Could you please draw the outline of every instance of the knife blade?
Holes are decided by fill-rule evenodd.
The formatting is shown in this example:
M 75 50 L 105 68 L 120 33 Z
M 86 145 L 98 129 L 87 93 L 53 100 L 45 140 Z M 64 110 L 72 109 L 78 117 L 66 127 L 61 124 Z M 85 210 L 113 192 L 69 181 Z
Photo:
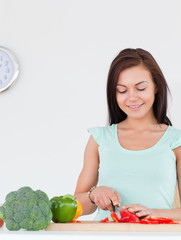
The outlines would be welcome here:
M 118 207 L 114 205 L 113 204 L 112 200 L 111 199 L 112 209 L 113 207 L 113 212 L 115 212 L 117 214 L 118 218 L 121 218 L 121 215 Z

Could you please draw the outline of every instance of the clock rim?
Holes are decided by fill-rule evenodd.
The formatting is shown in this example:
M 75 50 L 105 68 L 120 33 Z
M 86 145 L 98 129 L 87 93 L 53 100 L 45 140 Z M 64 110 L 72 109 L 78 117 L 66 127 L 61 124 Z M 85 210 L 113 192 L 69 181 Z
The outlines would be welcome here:
M 0 89 L 0 93 L 1 93 L 7 90 L 14 84 L 18 77 L 19 73 L 19 65 L 18 61 L 13 52 L 9 49 L 3 46 L 0 46 L 0 51 L 4 51 L 5 53 L 9 55 L 14 65 L 14 72 L 13 76 L 11 80 L 5 87 L 1 88 Z

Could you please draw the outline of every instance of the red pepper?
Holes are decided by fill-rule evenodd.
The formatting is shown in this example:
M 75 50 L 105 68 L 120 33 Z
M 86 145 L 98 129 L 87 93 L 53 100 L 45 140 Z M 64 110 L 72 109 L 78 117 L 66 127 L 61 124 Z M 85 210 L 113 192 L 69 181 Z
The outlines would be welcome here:
M 127 209 L 123 210 L 122 209 L 120 210 L 121 218 L 129 217 L 130 216 L 129 212 L 130 213 Z
M 115 212 L 111 212 L 111 216 L 114 222 L 119 222 L 120 220 Z
M 81 221 L 74 219 L 71 221 L 67 223 L 81 223 Z
M 146 217 L 140 220 L 138 216 L 135 214 L 130 212 L 126 209 L 121 209 L 120 211 L 121 217 L 120 220 L 115 212 L 111 212 L 111 216 L 114 222 L 117 222 L 122 223 L 120 222 L 129 223 L 133 223 L 150 224 L 181 224 L 178 222 L 174 222 L 173 219 L 165 217 L 154 217 L 152 216 Z M 105 219 L 100 222 L 109 222 L 109 220 L 107 221 L 108 218 Z
M 140 222 L 140 224 L 159 224 L 158 221 L 150 221 L 146 220 L 148 221 L 142 219 Z
M 121 218 L 120 220 L 115 212 L 113 212 L 112 211 L 111 216 L 114 222 L 123 222 L 136 223 L 140 222 L 139 217 L 132 213 L 127 210 L 120 210 Z
M 99 222 L 108 223 L 109 222 L 109 218 L 108 217 L 104 219 Z
M 140 222 L 139 217 L 134 214 L 130 214 L 129 223 L 135 223 Z
M 136 223 L 140 222 L 139 217 L 135 214 L 130 212 L 126 209 L 124 210 L 120 210 L 121 217 L 120 221 L 123 222 Z
M 147 220 L 152 221 L 156 221 L 154 220 L 158 221 L 159 224 L 173 224 L 174 223 L 173 219 L 165 217 L 154 217 L 150 216 L 146 218 Z
M 121 217 L 121 219 L 119 219 L 119 222 L 129 222 L 129 218 L 131 217 L 127 216 L 124 216 L 126 217 Z
M 151 220 L 151 221 L 156 219 L 159 223 L 165 223 L 169 224 L 173 223 L 173 219 L 161 217 L 157 217 L 155 218 L 151 216 L 146 219 L 150 220 Z
M 2 227 L 4 223 L 3 219 L 1 217 L 0 219 L 0 227 Z
M 160 223 L 156 220 L 151 220 L 151 221 L 146 218 L 145 219 L 141 219 L 140 222 L 140 224 L 158 224 Z

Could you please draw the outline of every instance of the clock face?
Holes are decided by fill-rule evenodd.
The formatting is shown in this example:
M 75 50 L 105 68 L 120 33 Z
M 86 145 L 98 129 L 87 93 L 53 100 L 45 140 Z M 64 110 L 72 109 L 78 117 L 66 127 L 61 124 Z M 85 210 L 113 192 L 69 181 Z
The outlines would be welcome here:
M 8 49 L 0 46 L 0 92 L 2 92 L 8 89 L 14 82 L 17 78 L 19 73 L 19 66 L 17 61 L 15 57 L 12 52 Z

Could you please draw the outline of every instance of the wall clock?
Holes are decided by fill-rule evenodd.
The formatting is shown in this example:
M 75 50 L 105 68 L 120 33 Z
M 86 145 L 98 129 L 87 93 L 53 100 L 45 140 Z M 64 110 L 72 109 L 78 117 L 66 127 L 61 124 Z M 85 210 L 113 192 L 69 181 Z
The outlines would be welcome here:
M 17 60 L 14 54 L 8 49 L 4 47 L 0 46 L 0 92 L 2 92 L 8 89 L 14 83 L 17 78 L 19 74 L 19 65 Z

